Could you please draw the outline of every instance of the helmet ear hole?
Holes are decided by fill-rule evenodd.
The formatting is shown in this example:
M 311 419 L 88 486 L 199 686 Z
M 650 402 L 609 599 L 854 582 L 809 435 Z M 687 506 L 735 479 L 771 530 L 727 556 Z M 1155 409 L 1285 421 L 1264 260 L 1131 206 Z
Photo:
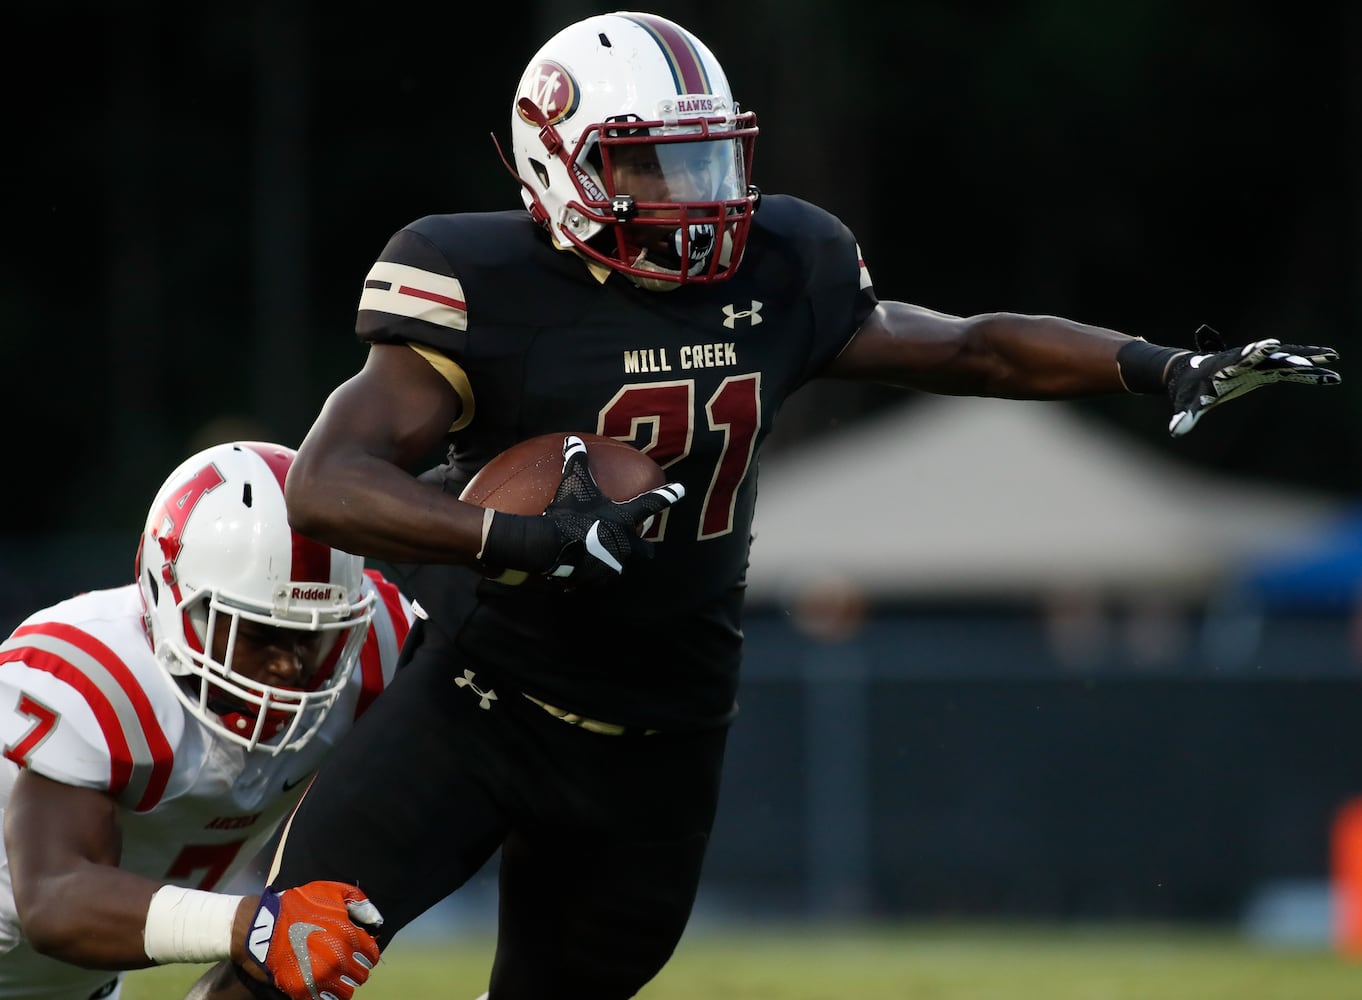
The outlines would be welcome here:
M 540 185 L 546 189 L 550 187 L 550 176 L 547 167 L 540 161 L 532 158 L 529 162 L 536 177 Z

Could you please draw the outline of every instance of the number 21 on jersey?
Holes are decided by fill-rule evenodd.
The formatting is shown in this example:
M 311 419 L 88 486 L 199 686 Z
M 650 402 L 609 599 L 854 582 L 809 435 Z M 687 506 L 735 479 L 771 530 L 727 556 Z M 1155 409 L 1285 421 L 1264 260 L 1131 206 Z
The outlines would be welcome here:
M 688 456 L 695 447 L 695 436 L 702 433 L 722 435 L 722 445 L 703 498 L 699 519 L 698 540 L 712 539 L 733 531 L 736 494 L 750 467 L 760 420 L 760 372 L 726 377 L 703 405 L 704 424 L 697 420 L 695 380 L 633 384 L 622 387 L 600 413 L 598 434 L 633 440 L 643 425 L 652 425 L 652 443 L 642 449 L 664 468 Z

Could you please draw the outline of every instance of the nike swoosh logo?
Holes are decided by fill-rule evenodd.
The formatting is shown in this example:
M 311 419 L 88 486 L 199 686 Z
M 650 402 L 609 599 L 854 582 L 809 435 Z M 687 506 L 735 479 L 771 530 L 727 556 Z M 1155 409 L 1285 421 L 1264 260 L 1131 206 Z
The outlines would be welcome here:
M 299 966 L 299 972 L 312 1000 L 320 1000 L 313 974 L 310 954 L 307 944 L 307 938 L 312 932 L 323 930 L 319 925 L 308 923 L 295 923 L 289 926 L 288 938 Z
M 285 792 L 289 791 L 301 784 L 309 780 L 313 777 L 313 773 L 309 773 L 290 781 L 286 780 L 282 787 Z
M 608 550 L 599 538 L 599 529 L 600 521 L 595 521 L 591 526 L 585 539 L 585 546 L 588 552 L 595 558 L 618 573 L 622 573 L 623 566 Z

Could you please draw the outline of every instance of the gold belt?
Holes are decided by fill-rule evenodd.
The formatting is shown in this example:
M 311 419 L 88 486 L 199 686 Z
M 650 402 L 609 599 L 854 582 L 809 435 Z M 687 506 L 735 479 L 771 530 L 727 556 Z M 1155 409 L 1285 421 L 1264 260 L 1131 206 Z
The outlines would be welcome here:
M 551 715 L 567 723 L 601 735 L 618 736 L 635 733 L 646 735 L 653 735 L 659 731 L 652 729 L 639 729 L 589 718 L 549 704 L 522 691 L 526 698 L 543 709 Z

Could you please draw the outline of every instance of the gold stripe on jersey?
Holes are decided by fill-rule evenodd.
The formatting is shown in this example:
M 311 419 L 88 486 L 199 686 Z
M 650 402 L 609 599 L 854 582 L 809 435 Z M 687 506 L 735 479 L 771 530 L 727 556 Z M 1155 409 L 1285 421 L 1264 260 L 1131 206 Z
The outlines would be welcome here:
M 470 382 L 464 370 L 454 361 L 436 349 L 420 344 L 408 342 L 408 346 L 415 351 L 431 365 L 450 385 L 459 397 L 462 403 L 460 415 L 448 429 L 451 433 L 462 429 L 470 424 L 475 412 L 475 401 Z
M 461 283 L 455 278 L 438 274 L 408 265 L 379 261 L 374 264 L 366 278 L 359 305 L 359 310 L 373 310 L 412 318 L 461 331 L 467 331 L 467 310 Z

